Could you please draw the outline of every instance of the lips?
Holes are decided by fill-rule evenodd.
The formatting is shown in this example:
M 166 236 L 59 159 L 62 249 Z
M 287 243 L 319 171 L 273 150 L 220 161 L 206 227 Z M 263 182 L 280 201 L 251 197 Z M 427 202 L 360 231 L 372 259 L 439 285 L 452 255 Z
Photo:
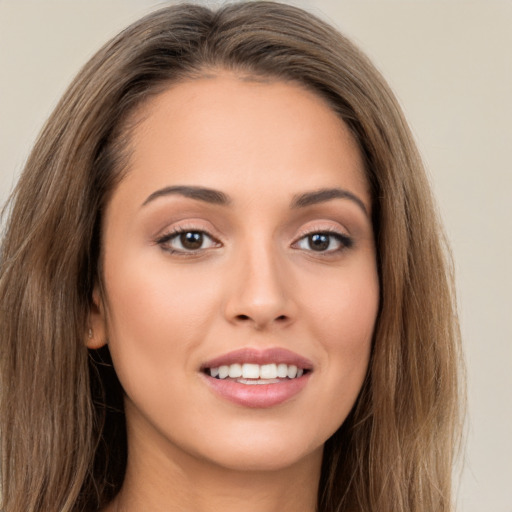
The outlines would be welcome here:
M 249 348 L 231 352 L 213 359 L 201 365 L 201 371 L 213 392 L 225 399 L 245 407 L 262 408 L 275 406 L 287 401 L 299 393 L 306 385 L 313 370 L 313 365 L 311 361 L 289 350 L 280 348 L 267 349 L 262 351 Z

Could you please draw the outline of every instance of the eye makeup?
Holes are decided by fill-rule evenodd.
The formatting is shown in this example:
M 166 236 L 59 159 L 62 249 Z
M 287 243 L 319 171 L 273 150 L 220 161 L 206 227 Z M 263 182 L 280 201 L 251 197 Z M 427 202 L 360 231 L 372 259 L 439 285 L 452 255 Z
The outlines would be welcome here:
M 222 245 L 220 241 L 203 228 L 191 225 L 182 225 L 174 228 L 160 236 L 155 240 L 155 244 L 165 251 L 171 254 L 181 256 L 194 256 L 205 252 L 212 249 L 221 247 Z

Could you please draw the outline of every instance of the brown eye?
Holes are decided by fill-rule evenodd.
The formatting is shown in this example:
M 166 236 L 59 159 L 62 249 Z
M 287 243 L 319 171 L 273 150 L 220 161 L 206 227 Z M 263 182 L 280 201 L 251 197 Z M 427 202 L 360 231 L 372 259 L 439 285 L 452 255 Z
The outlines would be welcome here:
M 161 246 L 166 251 L 177 254 L 197 253 L 212 248 L 217 247 L 221 244 L 203 231 L 185 230 L 179 230 L 164 236 L 157 240 L 157 244 Z
M 341 233 L 333 232 L 314 232 L 303 237 L 293 245 L 298 248 L 303 250 L 324 253 L 334 253 L 350 247 L 354 244 L 351 238 Z
M 327 234 L 321 233 L 316 233 L 308 236 L 308 244 L 310 248 L 314 251 L 324 251 L 328 249 L 331 242 L 331 236 Z
M 184 249 L 191 250 L 196 250 L 201 248 L 203 244 L 203 240 L 204 236 L 202 232 L 188 232 L 179 234 L 181 245 Z

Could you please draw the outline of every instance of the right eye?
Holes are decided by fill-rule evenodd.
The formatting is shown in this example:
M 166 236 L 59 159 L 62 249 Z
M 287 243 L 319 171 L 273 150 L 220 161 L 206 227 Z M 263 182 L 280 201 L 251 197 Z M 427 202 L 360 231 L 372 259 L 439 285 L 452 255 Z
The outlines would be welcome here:
M 218 246 L 220 244 L 204 231 L 196 230 L 183 230 L 179 229 L 165 235 L 158 239 L 157 242 L 163 249 L 173 253 L 192 254 Z

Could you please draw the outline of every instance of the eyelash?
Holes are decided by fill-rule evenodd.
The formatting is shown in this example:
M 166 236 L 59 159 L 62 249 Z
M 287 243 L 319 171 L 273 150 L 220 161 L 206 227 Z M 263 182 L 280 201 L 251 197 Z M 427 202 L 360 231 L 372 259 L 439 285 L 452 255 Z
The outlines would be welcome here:
M 322 257 L 332 256 L 352 247 L 353 247 L 353 239 L 347 235 L 336 230 L 327 228 L 329 229 L 315 229 L 302 233 L 292 245 L 297 247 L 299 243 L 304 241 L 307 243 L 311 243 L 311 238 L 318 235 L 327 237 L 331 240 L 327 244 L 331 245 L 333 239 L 337 241 L 339 245 L 337 248 L 328 250 L 316 251 L 310 247 L 308 251 Z
M 202 251 L 206 250 L 205 248 L 191 249 L 181 248 L 183 249 L 177 249 L 173 248 L 169 245 L 174 239 L 179 240 L 180 235 L 193 234 L 197 234 L 201 236 L 203 241 L 205 237 L 210 240 L 214 246 L 219 246 L 220 242 L 210 235 L 205 230 L 194 228 L 180 227 L 172 230 L 171 232 L 165 234 L 156 240 L 156 244 L 160 246 L 164 250 L 172 254 L 175 254 L 181 256 L 191 256 L 199 254 Z
M 171 230 L 172 231 L 163 235 L 156 240 L 156 244 L 169 253 L 185 257 L 197 255 L 204 251 L 214 247 L 218 247 L 222 244 L 216 239 L 205 231 L 201 229 L 193 228 L 182 227 Z M 293 248 L 301 249 L 298 244 L 304 241 L 309 244 L 312 237 L 320 235 L 327 236 L 329 239 L 328 244 L 331 245 L 333 238 L 340 246 L 334 249 L 316 251 L 310 247 L 305 251 L 315 253 L 319 256 L 327 257 L 341 252 L 353 246 L 353 239 L 347 235 L 331 229 L 319 229 L 302 233 L 292 245 Z M 189 234 L 200 235 L 202 243 L 205 238 L 211 241 L 212 246 L 206 248 L 200 247 L 196 249 L 187 249 L 183 247 L 183 240 L 180 241 L 182 248 L 172 248 L 169 244 L 174 240 L 180 240 L 180 236 Z

